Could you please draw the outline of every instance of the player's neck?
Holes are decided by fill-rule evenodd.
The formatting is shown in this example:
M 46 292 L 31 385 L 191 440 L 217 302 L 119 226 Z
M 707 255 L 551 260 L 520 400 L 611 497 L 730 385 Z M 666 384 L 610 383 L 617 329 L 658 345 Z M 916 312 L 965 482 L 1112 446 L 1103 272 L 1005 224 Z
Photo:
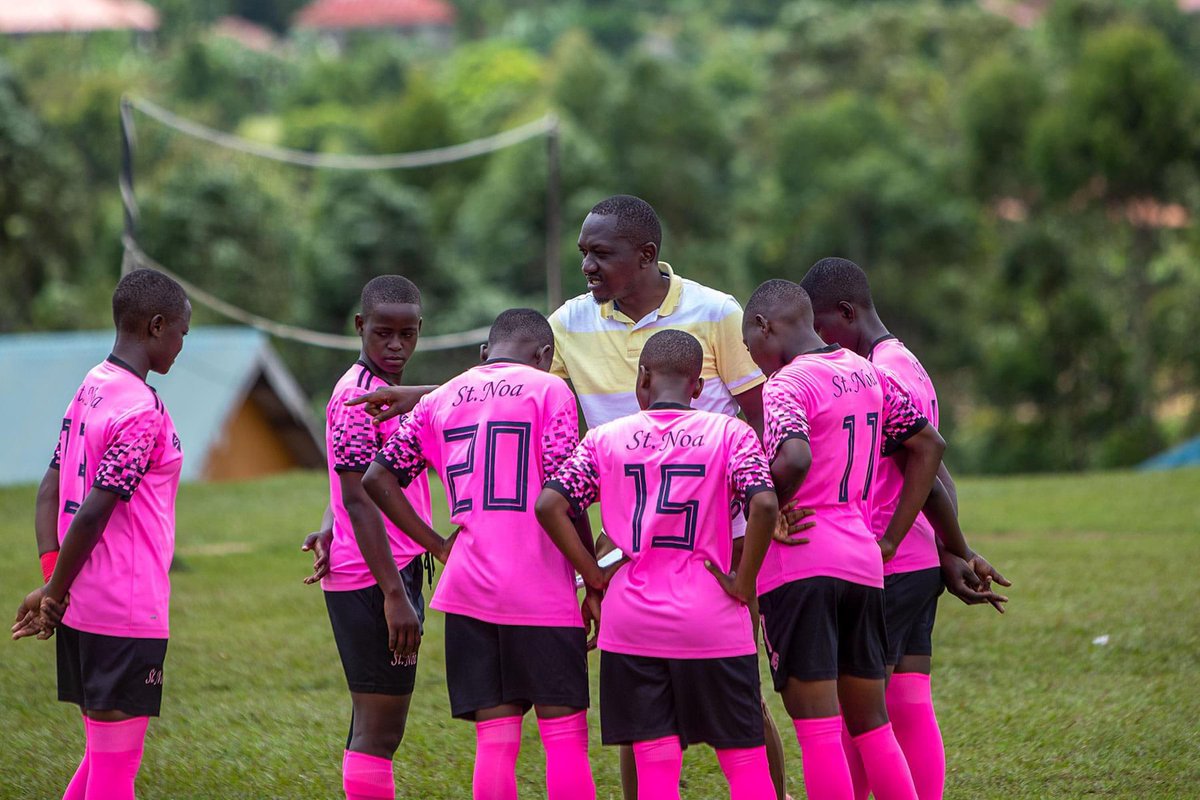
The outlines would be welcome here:
M 642 319 L 662 305 L 670 289 L 670 282 L 658 269 L 655 264 L 652 278 L 645 281 L 636 288 L 633 292 L 617 301 L 617 305 L 623 314 L 636 322 Z
M 785 364 L 790 362 L 800 355 L 827 348 L 826 344 L 810 326 L 807 330 L 797 329 L 787 339 L 782 349 L 782 354 Z
M 499 361 L 512 362 L 529 366 L 535 366 L 529 359 L 530 345 L 502 342 L 498 342 L 489 346 L 485 363 Z
M 126 335 L 118 332 L 116 340 L 112 349 L 112 355 L 133 371 L 144 381 L 148 374 L 150 366 L 150 358 L 141 342 Z
M 868 357 L 874 346 L 879 340 L 890 335 L 890 333 L 876 312 L 872 309 L 861 312 L 859 330 L 859 338 L 856 352 L 863 357 Z

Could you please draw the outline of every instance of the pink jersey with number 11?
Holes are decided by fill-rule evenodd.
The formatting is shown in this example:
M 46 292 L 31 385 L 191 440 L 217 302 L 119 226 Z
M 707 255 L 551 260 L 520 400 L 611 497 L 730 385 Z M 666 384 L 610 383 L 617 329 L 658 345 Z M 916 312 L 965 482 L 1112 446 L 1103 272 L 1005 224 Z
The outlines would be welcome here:
M 763 392 L 766 453 L 772 462 L 782 444 L 794 436 L 808 440 L 813 462 L 795 495 L 800 507 L 813 509 L 815 526 L 805 534 L 810 543 L 792 546 L 772 542 L 757 581 L 760 595 L 790 581 L 824 575 L 874 587 L 883 587 L 883 565 L 871 519 L 876 474 L 880 461 L 928 423 L 904 390 L 888 373 L 854 353 L 833 345 L 798 356 L 770 377 Z M 781 506 L 792 499 L 780 497 Z
M 605 532 L 632 561 L 616 571 L 603 600 L 599 647 L 610 652 L 665 658 L 719 658 L 756 653 L 748 609 L 728 595 L 705 566 L 706 559 L 728 573 L 732 556 L 731 514 L 741 514 L 751 496 L 760 491 L 773 491 L 770 474 L 757 437 L 750 427 L 736 418 L 672 404 L 658 404 L 650 409 L 599 426 L 588 433 L 556 477 L 546 485 L 565 495 L 579 514 L 599 497 Z

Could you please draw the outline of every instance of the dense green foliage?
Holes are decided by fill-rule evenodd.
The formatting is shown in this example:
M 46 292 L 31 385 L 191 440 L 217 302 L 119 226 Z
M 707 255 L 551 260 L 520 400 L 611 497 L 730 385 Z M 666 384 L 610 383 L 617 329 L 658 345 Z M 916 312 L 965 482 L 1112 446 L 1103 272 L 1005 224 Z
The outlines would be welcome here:
M 1014 581 L 1007 615 L 942 598 L 936 627 L 934 694 L 947 748 L 947 797 L 1065 800 L 1083 797 L 1180 799 L 1195 797 L 1200 765 L 1195 723 L 1200 703 L 1194 684 L 1200 650 L 1200 596 L 1193 566 L 1200 555 L 1200 471 L 961 481 L 963 520 L 977 547 Z M 310 560 L 297 545 L 321 513 L 327 478 L 313 472 L 251 483 L 183 486 L 178 501 L 178 550 L 187 567 L 173 576 L 172 639 L 167 658 L 163 716 L 152 724 L 138 782 L 138 796 L 150 800 L 231 797 L 275 798 L 336 797 L 350 704 L 319 589 L 300 584 Z M 55 700 L 53 642 L 0 641 L 0 800 L 59 796 L 83 751 L 79 714 Z M 475 740 L 469 724 L 451 719 L 444 684 L 442 613 L 429 614 L 417 685 L 405 737 L 396 758 L 397 796 L 447 800 L 468 796 Z M 32 533 L 33 487 L 0 489 L 0 547 L 15 556 L 0 562 L 0 606 L 9 614 L 39 575 Z M 693 746 L 685 757 L 683 797 L 698 800 L 729 796 L 711 749 Z M 532 719 L 526 719 L 518 772 L 521 797 L 544 797 L 543 751 Z M 620 798 L 616 752 L 599 744 L 598 715 L 592 707 L 591 758 L 601 800 Z M 777 696 L 768 701 L 784 737 L 792 796 L 804 798 L 799 750 Z M 440 492 L 436 492 L 437 523 L 447 525 Z M 591 656 L 591 678 L 598 678 L 598 656 Z M 1091 643 L 1102 634 L 1110 637 L 1106 647 Z
M 265 143 L 330 152 L 402 152 L 470 140 L 555 111 L 562 120 L 563 277 L 569 294 L 581 288 L 573 254 L 577 225 L 593 202 L 614 191 L 641 194 L 657 207 L 666 225 L 664 256 L 686 275 L 744 297 L 762 278 L 800 275 L 817 257 L 850 256 L 868 268 L 885 321 L 921 355 L 939 383 L 955 468 L 979 471 L 1070 469 L 1129 464 L 1200 428 L 1200 267 L 1200 83 L 1200 18 L 1180 13 L 1172 0 L 1061 0 L 1027 30 L 968 2 L 799 0 L 780 2 L 461 0 L 454 43 L 382 33 L 346 36 L 336 45 L 311 34 L 289 36 L 272 52 L 256 52 L 210 31 L 212 19 L 235 11 L 281 31 L 299 4 L 296 0 L 160 0 L 165 25 L 155 41 L 138 43 L 122 33 L 0 41 L 0 330 L 101 326 L 120 257 L 118 97 L 124 91 L 146 96 L 184 115 Z M 139 238 L 150 255 L 228 300 L 277 319 L 332 331 L 346 331 L 359 284 L 381 270 L 403 270 L 426 291 L 426 332 L 448 332 L 478 325 L 513 303 L 544 307 L 545 148 L 536 140 L 482 159 L 422 170 L 371 174 L 305 170 L 234 155 L 180 136 L 137 114 Z M 284 352 L 314 395 L 326 391 L 344 356 L 289 346 Z M 440 379 L 472 359 L 467 351 L 414 361 L 415 378 Z

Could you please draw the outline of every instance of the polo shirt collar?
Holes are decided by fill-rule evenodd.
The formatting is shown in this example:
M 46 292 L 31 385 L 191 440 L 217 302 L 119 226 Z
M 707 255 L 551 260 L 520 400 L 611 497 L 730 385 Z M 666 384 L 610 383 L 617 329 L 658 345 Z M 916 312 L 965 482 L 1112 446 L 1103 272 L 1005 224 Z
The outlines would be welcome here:
M 657 310 L 657 317 L 664 317 L 669 315 L 677 309 L 680 301 L 682 290 L 682 279 L 675 274 L 670 264 L 659 260 L 658 267 L 660 274 L 669 279 L 669 286 L 667 294 Z M 600 313 L 602 318 L 635 324 L 638 322 L 632 320 L 616 307 L 615 301 L 609 301 L 600 305 Z

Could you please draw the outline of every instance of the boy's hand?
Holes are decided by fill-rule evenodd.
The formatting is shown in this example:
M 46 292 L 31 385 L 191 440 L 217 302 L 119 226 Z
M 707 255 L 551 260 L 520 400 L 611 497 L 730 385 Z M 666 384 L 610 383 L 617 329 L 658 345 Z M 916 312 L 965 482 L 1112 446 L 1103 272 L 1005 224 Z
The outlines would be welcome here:
M 796 534 L 815 527 L 815 520 L 804 522 L 805 519 L 814 515 L 814 510 L 810 508 L 799 508 L 797 500 L 793 499 L 790 503 L 781 510 L 775 527 L 772 532 L 772 539 L 776 542 L 790 546 L 808 544 L 809 538 L 796 538 Z
M 972 552 L 971 557 L 968 563 L 976 575 L 986 586 L 993 582 L 1005 587 L 1011 587 L 1012 583 L 1006 579 L 984 558 L 978 553 Z
M 1008 602 L 1008 597 L 993 592 L 987 584 L 979 578 L 970 563 L 950 553 L 942 551 L 940 555 L 943 580 L 948 591 L 968 605 L 989 603 L 1000 613 L 1005 613 L 1003 603 Z
M 318 582 L 329 574 L 329 552 L 332 539 L 332 530 L 313 532 L 306 537 L 301 548 L 303 552 L 314 552 L 313 573 L 304 579 L 304 584 L 310 585 Z
M 742 592 L 737 585 L 736 572 L 726 573 L 710 561 L 705 560 L 704 565 L 716 579 L 726 593 L 735 600 L 744 605 L 749 605 L 750 601 L 750 597 Z
M 13 641 L 41 633 L 40 613 L 41 603 L 45 587 L 41 586 L 29 593 L 23 600 L 17 610 L 11 630 Z
M 36 637 L 43 640 L 51 638 L 55 629 L 61 622 L 69 601 L 69 597 L 60 602 L 43 591 L 41 598 L 39 623 L 41 630 Z
M 347 406 L 365 405 L 364 411 L 374 419 L 375 423 L 380 423 L 398 416 L 411 409 L 428 391 L 426 387 L 412 386 L 388 386 L 379 388 L 371 392 L 346 401 Z
M 883 563 L 886 563 L 894 557 L 897 550 L 897 545 L 890 539 L 885 536 L 876 541 L 880 549 Z
M 450 536 L 445 539 L 443 545 L 439 551 L 432 554 L 438 561 L 444 565 L 448 562 L 449 557 L 458 536 L 462 530 L 462 526 L 459 526 Z
M 399 657 L 416 656 L 421 643 L 420 622 L 416 612 L 406 594 L 401 591 L 393 594 L 385 594 L 384 611 L 389 633 L 388 649 Z
M 588 635 L 586 647 L 589 652 L 596 648 L 600 629 L 602 593 L 590 588 L 586 590 L 581 608 L 586 634 Z

